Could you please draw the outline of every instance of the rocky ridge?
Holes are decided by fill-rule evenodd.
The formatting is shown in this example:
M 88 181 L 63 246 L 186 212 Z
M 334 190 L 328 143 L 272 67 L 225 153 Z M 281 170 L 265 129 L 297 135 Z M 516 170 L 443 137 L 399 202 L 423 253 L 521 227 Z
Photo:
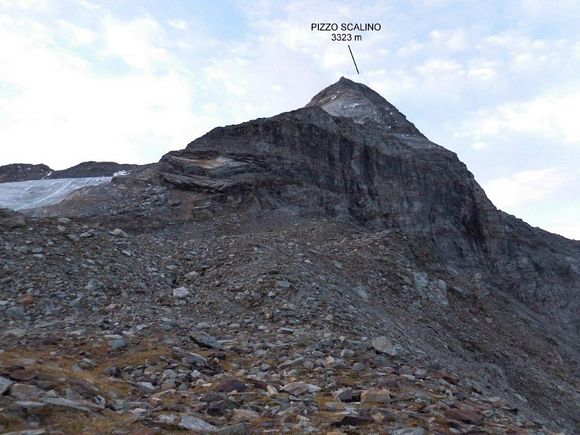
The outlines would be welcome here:
M 29 164 L 12 164 L 0 166 L 0 183 L 9 182 L 50 179 L 74 178 L 97 177 L 113 176 L 118 173 L 125 173 L 144 166 L 129 164 L 120 164 L 112 162 L 97 162 L 91 161 L 81 163 L 72 167 L 62 170 L 53 170 L 49 166 L 42 164 L 37 165 Z

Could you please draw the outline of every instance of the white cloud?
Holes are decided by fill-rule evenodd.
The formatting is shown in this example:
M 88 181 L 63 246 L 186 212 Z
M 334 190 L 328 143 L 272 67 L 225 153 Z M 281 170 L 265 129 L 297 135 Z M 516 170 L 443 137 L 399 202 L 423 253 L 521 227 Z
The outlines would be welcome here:
M 59 24 L 67 36 L 69 41 L 72 41 L 73 45 L 81 45 L 79 46 L 89 45 L 95 42 L 97 38 L 97 36 L 95 32 L 86 28 L 79 26 L 64 20 L 60 20 Z
M 488 149 L 489 147 L 489 146 L 486 142 L 480 141 L 479 141 L 472 144 L 472 148 L 475 150 L 481 150 Z
M 429 33 L 431 41 L 437 45 L 442 46 L 447 49 L 451 52 L 464 50 L 470 47 L 470 42 L 467 33 L 464 29 L 455 29 L 451 30 L 434 30 Z
M 182 147 L 190 140 L 219 123 L 219 119 L 201 114 L 195 116 L 192 109 L 196 92 L 189 77 L 177 69 L 170 73 L 158 74 L 143 70 L 122 75 L 106 75 L 94 70 L 92 64 L 82 57 L 66 50 L 56 44 L 53 29 L 28 20 L 13 21 L 0 16 L 0 37 L 7 45 L 5 50 L 0 51 L 0 78 L 15 90 L 12 95 L 0 93 L 0 143 L 4 144 L 2 151 L 2 163 L 17 162 L 46 163 L 58 169 L 88 160 L 112 160 L 143 163 L 157 160 L 165 152 Z M 135 65 L 149 67 L 152 62 L 161 62 L 165 57 L 153 56 L 153 61 L 146 56 L 128 59 Z M 145 45 L 147 41 L 140 41 L 144 53 L 155 52 L 155 45 L 150 51 Z
M 169 52 L 161 46 L 163 42 L 164 36 L 162 28 L 158 21 L 150 17 L 140 17 L 130 21 L 119 20 L 110 16 L 103 21 L 104 40 L 104 44 L 103 54 L 109 56 L 120 58 L 128 65 L 134 68 L 145 71 L 150 71 L 157 65 L 167 62 L 170 58 Z
M 432 77 L 438 80 L 443 79 L 447 79 L 463 75 L 464 71 L 460 63 L 449 59 L 444 59 L 434 58 L 426 61 L 416 68 L 419 74 Z
M 9 8 L 16 8 L 26 10 L 43 10 L 47 9 L 48 5 L 48 0 L 20 0 L 16 1 L 12 0 L 0 0 L 0 7 Z
M 174 19 L 176 20 L 172 20 L 168 21 L 169 26 L 173 27 L 175 29 L 183 31 L 188 29 L 188 25 L 186 21 L 184 20 L 178 19 Z
M 476 139 L 488 138 L 488 142 L 493 142 L 494 138 L 506 137 L 515 134 L 528 134 L 541 135 L 552 139 L 557 138 L 566 143 L 580 146 L 580 122 L 578 122 L 578 109 L 580 105 L 580 93 L 577 89 L 566 93 L 556 93 L 543 95 L 526 101 L 501 105 L 497 108 L 479 111 L 468 121 L 463 129 L 469 132 Z
M 531 202 L 542 201 L 551 197 L 560 189 L 566 186 L 571 180 L 570 176 L 567 176 L 562 168 L 551 167 L 538 170 L 529 170 L 518 172 L 510 176 L 496 179 L 489 182 L 484 185 L 484 189 L 494 204 L 498 207 L 504 210 L 512 210 Z

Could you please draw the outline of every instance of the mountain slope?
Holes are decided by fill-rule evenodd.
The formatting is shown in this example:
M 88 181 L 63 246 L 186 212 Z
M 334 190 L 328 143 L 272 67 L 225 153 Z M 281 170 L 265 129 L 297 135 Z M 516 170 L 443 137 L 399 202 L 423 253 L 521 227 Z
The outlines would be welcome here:
M 368 227 L 400 230 L 412 236 L 414 243 L 426 247 L 433 258 L 434 272 L 457 276 L 457 282 L 471 282 L 464 291 L 484 296 L 497 288 L 510 293 L 538 313 L 572 333 L 580 333 L 580 244 L 533 228 L 495 208 L 471 174 L 455 154 L 429 141 L 397 109 L 368 87 L 343 78 L 320 93 L 304 108 L 273 117 L 215 129 L 189 144 L 185 150 L 169 153 L 160 161 L 160 176 L 164 181 L 177 188 L 207 195 L 196 201 L 212 199 L 244 208 L 288 208 L 299 214 L 317 213 L 329 216 L 347 216 Z
M 8 326 L 0 335 L 5 352 L 0 353 L 0 406 L 9 418 L 0 421 L 9 430 L 24 430 L 34 424 L 68 433 L 101 433 L 120 429 L 128 433 L 162 432 L 195 425 L 224 433 L 323 432 L 421 434 L 428 433 L 547 433 L 578 428 L 578 264 L 578 243 L 544 232 L 497 210 L 455 154 L 430 141 L 392 105 L 364 85 L 343 79 L 315 96 L 306 107 L 270 118 L 214 129 L 182 150 L 166 154 L 159 163 L 114 179 L 112 183 L 77 190 L 60 203 L 27 211 L 25 216 L 0 209 L 0 317 Z M 26 418 L 31 406 L 42 412 L 32 421 Z M 66 405 L 89 417 L 81 420 Z

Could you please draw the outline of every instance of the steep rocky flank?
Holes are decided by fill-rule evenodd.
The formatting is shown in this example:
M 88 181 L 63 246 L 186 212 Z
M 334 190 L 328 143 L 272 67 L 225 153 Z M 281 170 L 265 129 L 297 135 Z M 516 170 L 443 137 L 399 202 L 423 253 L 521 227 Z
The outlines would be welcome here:
M 578 325 L 580 244 L 535 228 L 496 209 L 456 155 L 429 141 L 396 109 L 368 87 L 343 79 L 316 95 L 306 107 L 273 117 L 215 129 L 151 166 L 114 178 L 113 182 L 76 191 L 61 203 L 20 214 L 0 209 L 0 339 L 0 431 L 154 434 L 188 430 L 194 433 L 388 433 L 410 435 L 433 433 L 574 433 L 579 426 Z
M 168 153 L 161 161 L 161 177 L 177 188 L 205 194 L 218 201 L 224 201 L 240 207 L 291 208 L 301 214 L 318 213 L 329 216 L 349 216 L 365 226 L 379 229 L 398 229 L 412 236 L 413 242 L 424 247 L 432 257 L 433 272 L 448 275 L 452 283 L 460 277 L 473 281 L 474 285 L 464 291 L 486 294 L 495 289 L 515 296 L 536 312 L 570 332 L 580 333 L 580 244 L 536 229 L 496 209 L 468 170 L 455 154 L 429 141 L 397 109 L 367 86 L 343 79 L 322 91 L 305 108 L 273 117 L 216 129 L 189 144 L 185 150 Z

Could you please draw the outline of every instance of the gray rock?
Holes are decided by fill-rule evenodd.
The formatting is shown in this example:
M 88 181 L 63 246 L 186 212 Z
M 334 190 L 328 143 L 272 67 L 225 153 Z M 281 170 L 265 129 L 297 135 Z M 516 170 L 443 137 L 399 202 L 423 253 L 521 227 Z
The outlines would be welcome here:
M 143 392 L 146 393 L 150 394 L 156 391 L 157 389 L 154 385 L 149 382 L 138 382 L 137 384 L 136 382 L 136 387 Z
M 216 430 L 214 433 L 222 435 L 249 435 L 252 433 L 249 426 L 244 423 L 240 423 L 235 425 L 223 427 Z
M 10 396 L 14 397 L 20 400 L 35 400 L 39 398 L 44 391 L 33 385 L 16 383 L 10 387 Z
M 344 402 L 349 402 L 353 401 L 353 392 L 351 388 L 343 388 L 333 393 L 333 395 L 336 399 L 341 401 Z
M 209 329 L 211 328 L 211 324 L 208 322 L 200 322 L 196 325 L 196 329 L 200 330 Z
M 219 350 L 223 349 L 223 347 L 216 338 L 202 331 L 194 331 L 189 334 L 190 339 L 200 346 L 207 348 L 210 348 Z
M 46 397 L 41 400 L 44 404 L 53 406 L 57 407 L 61 407 L 73 409 L 88 412 L 98 410 L 101 408 L 94 404 L 86 402 L 80 402 L 67 399 L 63 398 L 58 398 Z
M 373 338 L 371 343 L 373 348 L 378 352 L 386 354 L 390 356 L 395 356 L 399 353 L 397 349 L 393 344 L 388 338 L 383 336 Z
M 31 430 L 27 430 L 12 432 L 5 432 L 1 435 L 43 435 L 48 433 L 45 429 L 29 429 Z
M 128 234 L 126 232 L 119 228 L 115 228 L 114 230 L 110 231 L 110 234 L 114 236 L 125 238 L 128 238 Z
M 5 312 L 8 317 L 14 319 L 23 320 L 26 318 L 26 314 L 24 310 L 21 306 L 13 306 L 8 308 Z
M 19 338 L 21 338 L 25 336 L 27 332 L 25 329 L 21 328 L 12 328 L 7 330 L 6 331 L 5 329 L 4 334 L 8 336 L 13 336 Z
M 426 433 L 425 429 L 424 429 L 420 427 L 409 427 L 405 428 L 402 428 L 396 429 L 391 433 L 394 435 L 423 435 Z
M 315 393 L 321 391 L 321 388 L 315 385 L 303 382 L 294 382 L 286 384 L 282 387 L 282 391 L 288 392 L 293 395 L 302 395 L 308 393 Z
M 189 366 L 191 366 L 202 367 L 207 365 L 207 359 L 202 356 L 198 354 L 192 352 L 188 352 L 183 355 L 183 363 Z
M 189 415 L 182 416 L 180 421 L 179 426 L 185 429 L 206 433 L 214 433 L 218 429 L 214 426 L 196 417 Z
M 127 345 L 124 339 L 122 338 L 117 338 L 110 340 L 108 344 L 112 350 L 116 350 L 121 349 L 126 347 Z
M 178 287 L 180 288 L 175 288 L 172 293 L 175 298 L 181 299 L 185 298 L 190 295 L 190 291 L 185 287 Z
M 14 382 L 9 379 L 5 378 L 0 376 L 0 396 L 4 395 L 14 383 Z

